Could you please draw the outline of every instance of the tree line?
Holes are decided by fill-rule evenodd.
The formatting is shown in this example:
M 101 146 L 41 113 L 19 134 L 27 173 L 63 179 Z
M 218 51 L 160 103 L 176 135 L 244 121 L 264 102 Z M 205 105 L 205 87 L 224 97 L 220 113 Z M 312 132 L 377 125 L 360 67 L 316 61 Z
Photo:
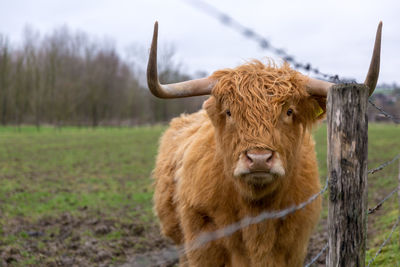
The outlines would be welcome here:
M 0 125 L 18 125 L 26 124 L 36 125 L 39 129 L 41 125 L 53 125 L 59 127 L 66 125 L 84 126 L 153 124 L 167 121 L 183 112 L 190 113 L 200 109 L 204 97 L 167 100 L 158 99 L 151 95 L 146 85 L 145 70 L 148 50 L 135 47 L 124 58 L 118 53 L 112 41 L 105 39 L 96 39 L 83 32 L 73 32 L 66 27 L 61 27 L 43 36 L 28 26 L 23 33 L 21 42 L 17 45 L 11 43 L 6 36 L 0 33 Z M 160 81 L 166 83 L 181 81 L 193 78 L 181 71 L 180 65 L 175 62 L 173 49 L 169 47 L 159 52 L 159 71 Z M 384 84 L 379 87 L 391 89 L 393 96 L 376 94 L 373 97 L 390 112 L 397 115 L 400 109 L 400 92 L 397 84 Z M 369 109 L 370 120 L 381 119 L 375 109 Z
M 87 126 L 112 125 L 133 125 L 151 123 L 165 122 L 183 112 L 189 113 L 199 109 L 204 99 L 200 97 L 172 100 L 165 100 L 157 99 L 150 94 L 145 84 L 145 67 L 146 63 L 138 59 L 143 58 L 143 50 L 136 50 L 131 60 L 123 59 L 116 49 L 112 41 L 95 39 L 82 32 L 72 32 L 66 27 L 61 27 L 43 36 L 38 32 L 29 27 L 24 30 L 22 42 L 18 45 L 12 44 L 5 35 L 0 34 L 0 124 L 5 125 L 17 125 L 28 124 L 35 125 L 39 128 L 43 125 L 52 125 L 60 127 L 67 125 Z M 188 75 L 181 72 L 179 65 L 173 61 L 173 49 L 169 49 L 160 56 L 159 74 L 161 82 L 169 83 L 189 79 Z

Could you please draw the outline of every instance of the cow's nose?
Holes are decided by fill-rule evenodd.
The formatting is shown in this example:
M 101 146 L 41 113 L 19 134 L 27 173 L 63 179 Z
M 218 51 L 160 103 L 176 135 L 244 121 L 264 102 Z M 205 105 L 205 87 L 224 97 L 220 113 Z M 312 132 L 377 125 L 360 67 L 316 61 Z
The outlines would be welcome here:
M 272 164 L 274 153 L 273 151 L 265 149 L 252 149 L 247 151 L 246 150 L 247 163 L 249 170 L 252 172 L 260 171 L 261 172 L 270 170 L 272 166 Z

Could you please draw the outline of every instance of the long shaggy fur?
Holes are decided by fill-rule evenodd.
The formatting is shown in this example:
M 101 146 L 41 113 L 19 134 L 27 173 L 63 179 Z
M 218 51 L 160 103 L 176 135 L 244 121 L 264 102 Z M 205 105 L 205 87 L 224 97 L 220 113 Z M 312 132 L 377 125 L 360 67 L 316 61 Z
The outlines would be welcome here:
M 284 209 L 292 205 L 301 203 L 320 190 L 314 144 L 310 132 L 311 126 L 325 114 L 325 99 L 312 97 L 305 91 L 306 78 L 285 64 L 281 68 L 271 64 L 265 65 L 257 60 L 233 69 L 227 69 L 215 72 L 212 76 L 218 80 L 210 97 L 199 112 L 173 119 L 169 128 L 162 137 L 154 173 L 155 181 L 155 191 L 154 200 L 156 213 L 160 219 L 162 233 L 173 240 L 176 244 L 183 245 L 193 240 L 203 231 L 214 231 L 248 216 L 255 216 L 264 211 L 274 211 Z M 232 235 L 212 242 L 200 248 L 181 256 L 180 266 L 302 266 L 311 232 L 318 220 L 322 202 L 319 198 L 305 208 L 282 219 L 268 220 L 245 228 Z M 240 154 L 251 148 L 263 148 L 275 151 L 281 156 L 285 175 L 264 186 L 252 184 L 232 175 Z M 291 117 L 286 114 L 289 108 L 295 111 Z M 231 116 L 226 115 L 229 109 Z

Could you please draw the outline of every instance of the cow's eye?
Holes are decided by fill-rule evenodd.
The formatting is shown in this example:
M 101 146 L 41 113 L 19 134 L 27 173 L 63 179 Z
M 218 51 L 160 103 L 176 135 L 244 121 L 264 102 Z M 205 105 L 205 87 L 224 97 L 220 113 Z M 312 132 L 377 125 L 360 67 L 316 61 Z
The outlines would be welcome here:
M 287 111 L 287 115 L 290 116 L 292 115 L 293 111 L 293 109 L 289 108 Z
M 227 117 L 228 115 L 230 118 L 231 114 L 230 110 L 226 110 Z

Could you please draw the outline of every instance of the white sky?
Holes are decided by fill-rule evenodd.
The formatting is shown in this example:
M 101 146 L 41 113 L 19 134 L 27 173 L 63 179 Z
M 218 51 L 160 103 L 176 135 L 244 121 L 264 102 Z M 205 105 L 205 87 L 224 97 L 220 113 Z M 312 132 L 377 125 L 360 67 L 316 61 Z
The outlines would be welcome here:
M 108 37 L 114 40 L 121 53 L 131 44 L 135 43 L 147 48 L 150 44 L 154 21 L 159 20 L 159 46 L 172 43 L 176 50 L 176 59 L 183 63 L 184 70 L 193 73 L 199 70 L 208 72 L 227 67 L 234 67 L 251 58 L 261 59 L 266 56 L 272 56 L 269 52 L 261 49 L 254 41 L 245 39 L 242 35 L 223 25 L 217 20 L 197 9 L 184 0 L 70 0 L 66 1 L 56 0 L 0 0 L 0 33 L 6 34 L 13 43 L 19 43 L 24 26 L 29 25 L 43 33 L 47 33 L 58 27 L 66 25 L 73 30 L 80 30 L 99 37 Z M 324 72 L 338 74 L 342 77 L 355 77 L 359 83 L 363 81 L 367 71 L 378 21 L 383 20 L 383 34 L 380 82 L 400 82 L 400 1 L 370 0 L 357 1 L 347 0 L 309 0 L 295 1 L 283 0 L 275 1 L 249 0 L 245 1 L 229 0 L 204 0 L 230 15 L 238 21 L 266 37 L 276 47 L 283 48 L 301 62 L 310 63 Z

